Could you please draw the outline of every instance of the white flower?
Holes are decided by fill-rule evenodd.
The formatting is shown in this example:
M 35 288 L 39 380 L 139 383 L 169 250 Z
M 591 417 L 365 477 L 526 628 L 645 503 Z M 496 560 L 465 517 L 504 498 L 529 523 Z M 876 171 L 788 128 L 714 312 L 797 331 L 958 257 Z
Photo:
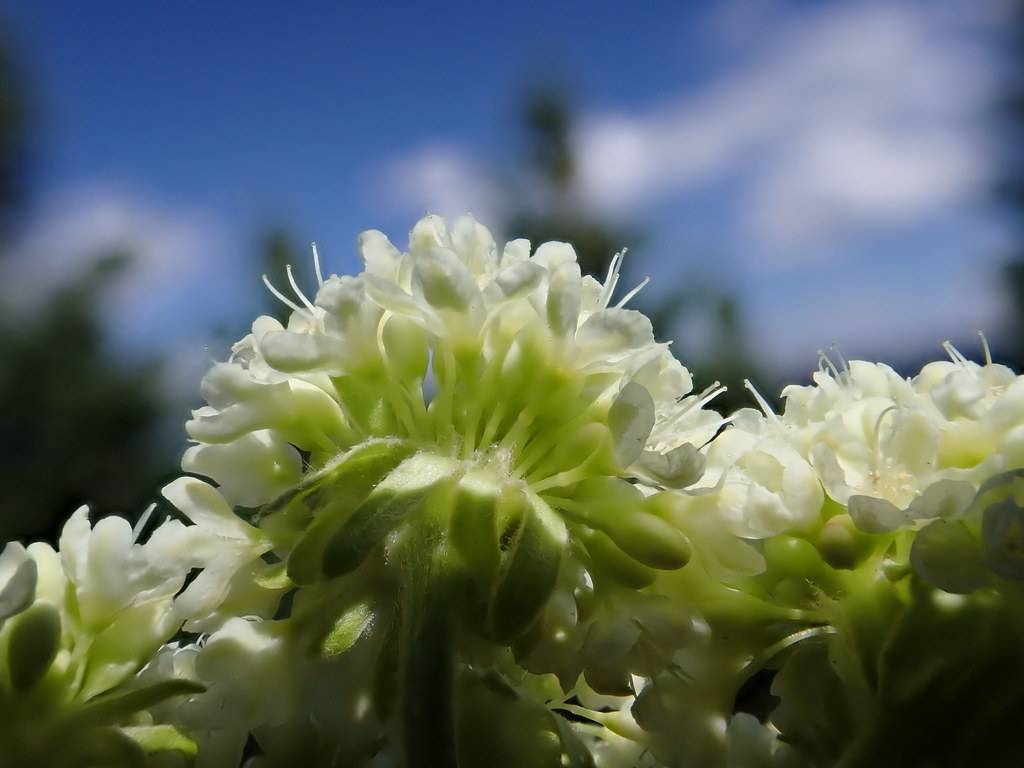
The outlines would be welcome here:
M 734 535 L 744 538 L 760 539 L 788 531 L 805 529 L 818 520 L 825 499 L 818 474 L 790 443 L 776 425 L 754 410 L 744 410 L 736 414 L 735 420 L 707 446 L 707 468 L 699 486 L 709 490 L 702 502 L 712 505 Z
M 654 568 L 677 568 L 685 562 L 689 547 L 678 529 L 646 507 L 645 494 L 691 485 L 699 476 L 704 462 L 697 449 L 722 425 L 722 418 L 703 407 L 722 390 L 717 386 L 693 395 L 690 374 L 654 336 L 649 319 L 623 306 L 635 291 L 614 302 L 622 256 L 617 256 L 604 283 L 582 275 L 571 245 L 545 242 L 532 252 L 528 241 L 514 240 L 499 251 L 487 229 L 466 215 L 449 226 L 440 217 L 428 216 L 414 226 L 404 254 L 377 231 L 363 232 L 358 242 L 365 269 L 360 275 L 322 278 L 316 253 L 317 295 L 307 299 L 288 269 L 295 302 L 269 286 L 293 311 L 286 327 L 261 317 L 227 362 L 215 366 L 203 381 L 207 403 L 186 426 L 196 443 L 185 456 L 184 468 L 212 479 L 230 504 L 266 507 L 259 521 L 293 578 L 307 582 L 320 576 L 320 558 L 332 561 L 330 576 L 352 569 L 387 530 L 376 530 L 388 516 L 376 511 L 351 516 L 361 533 L 347 541 L 337 528 L 358 505 L 375 511 L 396 496 L 421 498 L 449 480 L 458 483 L 451 520 L 454 547 L 480 583 L 500 576 L 508 582 L 491 594 L 513 596 L 522 588 L 514 578 L 530 574 L 538 595 L 551 592 L 562 553 L 580 551 L 589 531 L 602 530 L 626 555 Z M 538 537 L 546 543 L 529 544 L 532 562 L 495 570 L 490 566 L 515 554 L 501 536 Z M 230 534 L 224 561 L 260 554 L 247 540 Z M 512 495 L 531 525 L 508 526 L 507 498 Z M 491 511 L 470 523 L 459 511 L 483 505 Z M 362 463 L 386 465 L 372 478 L 359 480 Z M 211 582 L 233 570 L 207 568 Z
M 67 765 L 109 757 L 103 750 L 122 743 L 120 755 L 127 749 L 142 754 L 154 748 L 188 752 L 194 745 L 172 729 L 146 730 L 131 727 L 141 711 L 151 704 L 185 692 L 195 692 L 197 685 L 184 680 L 143 682 L 136 675 L 182 624 L 172 602 L 187 573 L 179 559 L 162 557 L 175 531 L 183 527 L 175 522 L 157 529 L 165 544 L 140 544 L 126 520 L 108 516 L 91 526 L 84 506 L 70 517 L 60 536 L 60 552 L 41 542 L 25 547 L 9 544 L 0 557 L 0 608 L 7 620 L 0 625 L 0 743 L 15 765 Z
M 175 594 L 182 588 L 187 572 L 179 563 L 157 554 L 163 551 L 158 546 L 135 544 L 132 528 L 123 517 L 105 517 L 90 528 L 87 508 L 83 507 L 74 513 L 61 532 L 59 554 L 62 573 L 57 572 L 51 551 L 43 545 L 34 551 L 40 571 L 49 571 L 51 584 L 66 579 L 68 587 L 60 603 L 65 631 L 71 635 L 71 656 L 87 667 L 80 694 L 85 699 L 110 688 L 136 672 L 182 623 L 173 605 Z
M 175 598 L 175 608 L 178 614 L 189 619 L 186 627 L 194 631 L 213 629 L 232 615 L 258 615 L 272 611 L 280 590 L 265 589 L 258 583 L 268 568 L 259 558 L 272 547 L 265 535 L 236 515 L 228 503 L 216 488 L 195 478 L 182 477 L 163 488 L 162 494 L 195 525 L 173 529 L 175 534 L 166 541 L 159 528 L 150 541 L 150 546 L 162 547 L 167 560 L 177 559 L 189 568 L 202 568 L 201 573 Z M 182 537 L 188 542 L 182 547 Z
M 173 724 L 184 729 L 196 742 L 199 749 L 195 768 L 215 768 L 238 765 L 251 732 L 264 724 L 292 719 L 303 720 L 302 703 L 294 700 L 296 684 L 290 650 L 286 649 L 279 635 L 280 627 L 270 622 L 232 618 L 214 633 L 197 644 L 165 647 L 141 675 L 144 681 L 174 679 L 200 680 L 207 690 L 187 697 L 167 701 L 151 710 L 156 722 Z
M 986 361 L 983 366 L 968 360 L 948 342 L 945 346 L 952 360 L 928 363 L 913 380 L 915 390 L 930 401 L 941 416 L 938 458 L 941 465 L 961 469 L 976 482 L 1004 469 L 1024 466 L 1024 379 L 1005 366 L 992 363 L 986 348 Z

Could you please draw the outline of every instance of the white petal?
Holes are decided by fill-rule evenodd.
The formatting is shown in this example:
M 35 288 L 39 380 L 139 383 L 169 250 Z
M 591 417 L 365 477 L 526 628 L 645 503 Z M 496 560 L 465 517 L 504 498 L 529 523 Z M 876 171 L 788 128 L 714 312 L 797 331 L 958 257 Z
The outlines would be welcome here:
M 5 619 L 22 611 L 30 605 L 35 597 L 37 578 L 37 565 L 24 546 L 16 542 L 9 542 L 0 555 L 0 626 Z
M 610 408 L 608 416 L 608 425 L 615 442 L 617 459 L 622 467 L 628 467 L 640 457 L 654 424 L 654 404 L 650 394 L 645 387 L 630 381 L 623 388 Z
M 581 274 L 579 266 L 575 261 L 565 261 L 549 271 L 549 283 L 547 301 L 547 319 L 552 331 L 557 338 L 571 337 L 577 329 L 581 304 Z
M 452 247 L 475 275 L 487 275 L 492 273 L 497 265 L 494 240 L 489 230 L 477 221 L 472 215 L 466 214 L 455 220 L 451 234 Z
M 344 342 L 336 337 L 319 333 L 294 333 L 282 331 L 267 334 L 262 343 L 262 351 L 268 363 L 274 368 L 284 373 L 303 372 L 323 370 L 332 375 L 340 375 L 343 371 L 343 361 L 345 350 Z
M 227 444 L 199 444 L 187 449 L 182 459 L 182 469 L 191 473 L 204 475 L 216 481 L 222 493 L 230 503 L 246 507 L 254 507 L 268 502 L 299 482 L 302 475 L 302 459 L 292 445 L 270 430 L 257 430 Z
M 530 255 L 531 245 L 530 241 L 526 239 L 521 238 L 507 242 L 504 248 L 501 260 L 501 266 L 504 267 L 523 260 L 529 259 Z
M 883 533 L 895 530 L 911 522 L 909 515 L 890 502 L 882 499 L 856 495 L 849 498 L 848 507 L 849 514 L 859 529 L 869 533 Z
M 533 260 L 537 263 L 552 270 L 563 263 L 577 263 L 577 255 L 572 245 L 564 242 L 553 241 L 541 244 L 534 253 Z
M 522 297 L 534 290 L 542 281 L 545 275 L 545 270 L 540 266 L 529 261 L 518 261 L 503 267 L 490 284 L 494 288 L 488 292 L 493 293 L 496 300 L 509 300 Z
M 415 224 L 409 235 L 409 251 L 418 257 L 421 252 L 428 251 L 438 247 L 443 248 L 448 247 L 451 243 L 444 218 L 433 214 L 428 214 Z
M 449 310 L 461 313 L 468 313 L 474 310 L 482 310 L 482 301 L 475 277 L 454 253 L 447 249 L 436 248 L 418 254 L 413 265 L 413 283 L 414 291 L 421 296 L 429 305 L 438 310 Z
M 615 350 L 637 349 L 653 342 L 653 330 L 649 319 L 639 312 L 633 310 L 617 309 L 608 309 L 593 314 L 583 323 L 576 335 L 577 344 L 582 348 L 586 348 L 590 355 L 595 356 Z
M 162 489 L 161 493 L 166 499 L 194 523 L 226 537 L 247 540 L 257 535 L 256 529 L 235 515 L 230 506 L 224 498 L 214 487 L 195 478 L 183 477 L 173 481 Z
M 383 233 L 377 230 L 368 230 L 358 234 L 358 249 L 367 272 L 393 281 L 397 278 L 399 265 L 402 255 Z

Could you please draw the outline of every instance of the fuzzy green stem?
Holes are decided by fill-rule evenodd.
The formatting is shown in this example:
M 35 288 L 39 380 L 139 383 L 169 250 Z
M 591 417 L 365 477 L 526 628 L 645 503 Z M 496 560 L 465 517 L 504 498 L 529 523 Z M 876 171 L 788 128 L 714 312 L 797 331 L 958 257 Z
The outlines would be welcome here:
M 455 768 L 457 764 L 455 735 L 454 694 L 455 655 L 453 645 L 451 591 L 448 576 L 429 531 L 424 531 L 427 535 L 412 543 L 407 562 L 403 563 L 404 579 L 401 602 L 401 633 L 398 676 L 400 709 L 399 719 L 402 765 L 408 768 Z

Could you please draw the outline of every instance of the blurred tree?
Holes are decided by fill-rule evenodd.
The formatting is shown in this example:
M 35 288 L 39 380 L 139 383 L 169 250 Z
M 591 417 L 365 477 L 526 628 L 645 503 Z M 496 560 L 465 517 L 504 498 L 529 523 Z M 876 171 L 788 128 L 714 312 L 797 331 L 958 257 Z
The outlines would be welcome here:
M 1014 232 L 1015 243 L 1004 272 L 1005 284 L 1011 303 L 1011 326 L 1006 334 L 1005 345 L 1014 365 L 1019 369 L 1024 367 L 1024 2 L 1017 0 L 1007 5 L 1009 22 L 1004 26 L 1005 46 L 1003 91 L 998 107 L 999 112 L 998 129 L 1000 135 L 1002 151 L 1001 165 L 1002 171 L 996 190 L 997 196 L 1003 203 Z
M 10 237 L 17 215 L 22 211 L 27 196 L 28 182 L 30 123 L 31 106 L 24 73 L 17 65 L 14 45 L 0 30 L 0 244 Z
M 98 309 L 105 291 L 129 262 L 128 254 L 116 253 L 101 257 L 82 277 L 58 289 L 42 310 L 29 317 L 7 313 L 0 317 L 0 400 L 3 416 L 0 420 L 0 539 L 53 537 L 66 516 L 82 503 L 95 504 L 98 511 L 137 514 L 174 467 L 174 455 L 168 448 L 162 449 L 157 430 L 163 407 L 157 364 L 128 364 L 115 359 L 105 345 Z
M 614 254 L 628 244 L 632 256 L 642 250 L 646 237 L 634 226 L 613 223 L 585 207 L 572 143 L 573 125 L 572 102 L 567 87 L 549 84 L 528 90 L 522 109 L 524 136 L 525 173 L 509 179 L 504 231 L 530 239 L 533 244 L 553 239 L 571 242 L 576 249 L 583 273 L 603 279 Z M 725 412 L 750 403 L 742 383 L 745 376 L 758 380 L 744 336 L 741 308 L 734 297 L 708 284 L 678 286 L 664 300 L 652 302 L 643 292 L 632 302 L 642 307 L 652 320 L 657 338 L 670 338 L 681 323 L 697 321 L 707 328 L 710 338 L 701 346 L 703 353 L 676 343 L 675 352 L 693 372 L 700 388 L 718 380 L 729 389 L 713 402 L 715 407 Z
M 174 446 L 159 433 L 164 402 L 157 361 L 142 364 L 117 359 L 104 340 L 100 307 L 106 291 L 131 261 L 127 252 L 99 254 L 85 274 L 62 285 L 32 315 L 13 311 L 0 301 L 0 541 L 55 536 L 63 520 L 80 504 L 88 502 L 104 513 L 114 511 L 137 515 L 176 464 Z M 0 260 L 8 255 L 10 244 L 27 209 L 31 100 L 11 43 L 0 38 Z
M 525 135 L 524 153 L 527 158 L 527 172 L 523 178 L 512 180 L 505 231 L 528 239 L 535 243 L 551 240 L 571 242 L 575 247 L 583 273 L 603 279 L 613 256 L 628 243 L 632 249 L 643 245 L 641 233 L 617 227 L 586 210 L 580 198 L 576 162 L 572 147 L 573 114 L 568 89 L 553 85 L 530 89 L 524 102 L 522 115 Z
M 302 253 L 289 229 L 281 224 L 266 231 L 261 240 L 261 246 L 258 250 L 261 254 L 263 272 L 275 288 L 290 297 L 292 301 L 299 301 L 293 294 L 287 274 L 288 264 L 294 269 L 298 266 L 303 266 L 309 261 L 309 257 Z M 286 325 L 291 310 L 267 290 L 264 294 L 263 313 L 276 318 Z

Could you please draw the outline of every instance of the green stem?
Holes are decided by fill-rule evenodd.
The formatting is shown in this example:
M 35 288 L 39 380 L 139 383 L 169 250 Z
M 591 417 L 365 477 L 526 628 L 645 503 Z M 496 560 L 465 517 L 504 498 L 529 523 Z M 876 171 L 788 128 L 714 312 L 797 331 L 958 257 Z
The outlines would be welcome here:
M 450 584 L 436 546 L 429 536 L 415 537 L 408 560 L 402 565 L 405 576 L 401 600 L 401 624 L 398 681 L 399 687 L 401 763 L 405 768 L 453 768 L 457 766 L 453 699 L 455 660 L 451 615 Z

